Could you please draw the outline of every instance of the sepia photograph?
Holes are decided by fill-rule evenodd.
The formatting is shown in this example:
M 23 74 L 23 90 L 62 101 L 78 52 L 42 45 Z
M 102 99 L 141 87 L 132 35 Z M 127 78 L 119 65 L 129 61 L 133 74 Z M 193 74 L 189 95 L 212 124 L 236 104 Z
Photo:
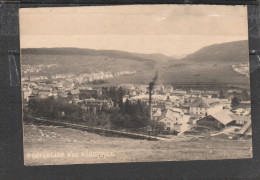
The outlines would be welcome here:
M 19 15 L 21 66 L 21 86 L 23 117 L 23 135 L 24 165 L 28 166 L 51 165 L 117 163 L 207 160 L 236 159 L 253 158 L 252 151 L 251 99 L 250 87 L 247 6 L 209 5 L 118 5 L 114 6 L 53 7 L 39 8 L 20 8 Z

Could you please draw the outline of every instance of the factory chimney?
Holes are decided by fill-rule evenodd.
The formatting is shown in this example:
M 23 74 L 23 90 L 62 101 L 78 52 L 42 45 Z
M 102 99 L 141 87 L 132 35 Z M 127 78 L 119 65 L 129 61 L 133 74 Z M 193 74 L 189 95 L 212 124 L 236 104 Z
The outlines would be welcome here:
M 149 111 L 150 115 L 150 120 L 152 120 L 152 92 L 155 84 L 158 78 L 158 72 L 156 72 L 154 77 L 153 78 L 152 82 L 149 83 L 149 110 L 150 112 Z

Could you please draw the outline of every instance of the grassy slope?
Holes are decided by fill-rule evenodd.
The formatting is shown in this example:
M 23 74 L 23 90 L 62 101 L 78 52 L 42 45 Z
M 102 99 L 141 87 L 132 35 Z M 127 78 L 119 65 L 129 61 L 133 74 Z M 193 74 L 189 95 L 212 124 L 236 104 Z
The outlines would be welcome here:
M 157 141 L 137 140 L 125 138 L 107 137 L 68 128 L 28 125 L 28 124 L 24 126 L 24 142 L 25 164 L 28 165 L 67 164 L 105 163 L 118 162 L 134 162 L 169 161 L 192 160 L 228 159 L 244 158 L 248 158 L 252 157 L 252 144 L 251 140 L 241 140 L 199 139 L 184 137 L 175 137 L 169 141 Z M 55 152 L 58 153 L 64 153 L 67 158 L 29 158 L 27 154 L 38 153 L 46 154 Z M 102 154 L 94 157 L 85 157 L 80 153 L 95 153 L 93 152 Z M 77 153 L 79 157 L 68 157 L 69 152 Z

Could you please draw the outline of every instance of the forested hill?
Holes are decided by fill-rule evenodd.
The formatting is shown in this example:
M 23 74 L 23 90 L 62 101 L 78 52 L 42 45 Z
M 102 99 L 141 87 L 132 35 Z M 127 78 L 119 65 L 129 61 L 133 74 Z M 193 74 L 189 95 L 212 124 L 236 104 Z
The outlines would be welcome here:
M 33 56 L 35 57 L 36 55 L 41 56 L 45 54 L 46 58 L 41 58 L 41 63 L 44 64 L 49 64 L 54 62 L 46 57 L 52 56 L 56 56 L 56 62 L 61 61 L 60 63 L 73 63 L 69 60 L 77 61 L 79 63 L 83 63 L 84 58 L 81 58 L 75 59 L 75 57 L 89 56 L 92 57 L 109 58 L 116 59 L 125 59 L 137 61 L 152 61 L 156 62 L 161 61 L 175 61 L 176 59 L 172 57 L 161 54 L 148 54 L 134 53 L 122 51 L 114 50 L 98 50 L 90 49 L 70 48 L 30 48 L 26 49 L 22 49 L 21 52 L 22 57 L 26 58 L 26 61 L 24 63 L 32 64 L 39 63 L 39 62 L 33 59 L 27 58 L 29 56 Z M 61 56 L 65 57 L 68 56 L 71 58 L 61 58 Z
M 183 63 L 192 63 L 196 62 L 201 63 L 233 63 L 231 64 L 238 63 L 247 63 L 249 60 L 248 41 L 244 40 L 244 41 L 229 42 L 229 43 L 216 44 L 204 47 L 196 52 L 185 57 L 180 60 Z

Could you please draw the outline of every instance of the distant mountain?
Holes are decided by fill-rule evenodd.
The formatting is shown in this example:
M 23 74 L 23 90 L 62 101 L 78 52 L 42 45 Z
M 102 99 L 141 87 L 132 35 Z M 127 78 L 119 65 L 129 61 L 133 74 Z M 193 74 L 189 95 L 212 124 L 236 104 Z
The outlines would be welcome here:
M 90 73 L 104 71 L 116 72 L 123 71 L 137 71 L 141 72 L 148 71 L 152 71 L 156 69 L 164 64 L 168 64 L 168 62 L 173 62 L 176 60 L 174 58 L 160 54 L 149 54 L 133 53 L 115 50 L 95 50 L 91 49 L 69 48 L 32 48 L 28 49 L 21 49 L 21 59 L 23 64 L 36 65 L 42 64 L 47 65 L 52 64 L 56 64 L 59 66 L 52 72 L 47 73 L 64 73 L 68 72 L 75 73 Z
M 222 63 L 228 64 L 241 63 L 245 63 L 249 62 L 248 41 L 244 40 L 245 41 L 239 41 L 226 43 L 218 44 L 207 46 L 201 49 L 196 52 L 185 57 L 180 60 L 180 62 L 187 63 L 192 63 L 196 62 L 201 63 L 217 63 L 215 64 Z
M 123 51 L 115 50 L 98 50 L 90 49 L 70 48 L 28 48 L 26 49 L 22 49 L 21 54 L 24 55 L 29 55 L 27 54 L 34 55 L 57 55 L 61 56 L 61 55 L 65 56 L 67 55 L 71 56 L 75 55 L 80 56 L 102 56 L 110 58 L 125 59 L 129 59 L 137 61 L 172 61 L 176 60 L 175 58 L 161 54 L 157 53 L 158 54 L 150 54 L 132 53 Z
M 247 63 L 249 62 L 248 45 L 248 41 L 239 41 L 234 42 L 213 45 L 204 47 L 196 52 L 178 60 L 172 57 L 166 56 L 162 54 L 147 54 L 133 53 L 115 50 L 101 50 L 70 48 L 45 48 L 23 49 L 21 51 L 21 60 L 22 64 L 36 65 L 41 64 L 56 64 L 59 66 L 41 73 L 47 75 L 63 73 L 73 73 L 77 74 L 99 72 L 101 71 L 106 72 L 137 71 L 135 75 L 119 77 L 109 81 L 113 85 L 120 83 L 137 83 L 148 84 L 154 76 L 155 72 L 158 72 L 158 82 L 162 83 L 181 84 L 211 84 L 216 85 L 224 83 L 228 85 L 233 84 L 249 88 L 249 81 L 248 77 L 243 76 L 233 71 L 232 64 Z M 27 76 L 34 75 L 36 73 L 29 74 Z

